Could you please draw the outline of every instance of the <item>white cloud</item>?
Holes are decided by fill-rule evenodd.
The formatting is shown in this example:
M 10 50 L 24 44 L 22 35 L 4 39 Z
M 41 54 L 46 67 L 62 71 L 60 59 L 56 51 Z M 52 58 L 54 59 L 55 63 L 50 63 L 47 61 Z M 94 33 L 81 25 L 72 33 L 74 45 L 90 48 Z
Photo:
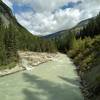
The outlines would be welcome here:
M 30 12 L 18 14 L 16 14 L 16 16 L 20 23 L 24 23 L 22 24 L 32 32 L 38 33 L 44 35 L 55 32 L 59 31 L 63 29 L 69 28 L 75 25 L 79 19 L 80 13 L 78 9 L 68 9 L 64 10 L 60 10 L 56 12 L 54 13 L 56 14 L 52 14 L 48 12 L 49 13 L 39 13 L 33 14 Z M 70 25 L 68 24 L 66 23 L 70 23 Z M 31 30 L 33 29 L 34 31 Z
M 100 0 L 83 0 L 82 5 L 81 3 L 79 7 L 78 5 L 78 9 L 82 10 L 81 11 L 80 21 L 81 20 L 86 19 L 97 15 L 100 10 Z
M 79 21 L 95 16 L 100 10 L 100 5 L 99 7 L 100 1 L 100 0 L 3 0 L 10 6 L 12 6 L 13 2 L 15 2 L 19 4 L 20 5 L 26 5 L 30 6 L 33 10 L 29 11 L 24 11 L 26 12 L 21 11 L 18 13 L 15 12 L 15 15 L 19 22 L 24 26 L 30 31 L 34 34 L 39 35 L 44 35 L 53 33 L 61 30 L 70 28 L 77 24 Z M 60 9 L 58 9 L 69 2 L 78 2 L 76 1 L 81 1 L 83 2 L 73 8 L 68 8 L 64 10 Z M 33 11 L 34 9 L 35 13 Z
M 11 2 L 8 0 L 3 0 L 3 2 L 5 2 L 11 9 L 13 5 L 12 2 Z

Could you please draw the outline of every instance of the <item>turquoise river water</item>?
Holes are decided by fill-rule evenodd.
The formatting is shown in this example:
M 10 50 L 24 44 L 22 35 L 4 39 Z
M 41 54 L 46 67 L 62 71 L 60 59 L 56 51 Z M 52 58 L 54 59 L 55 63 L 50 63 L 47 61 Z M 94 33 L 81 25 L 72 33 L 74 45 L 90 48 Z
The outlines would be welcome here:
M 40 65 L 35 68 L 31 71 L 26 71 L 20 72 L 10 75 L 2 77 L 0 77 L 0 100 L 84 100 L 84 99 L 79 88 L 80 87 L 79 80 L 80 80 L 76 72 L 75 71 L 75 66 L 74 66 L 66 55 L 60 54 L 60 56 L 56 59 L 53 60 L 55 61 L 50 61 L 46 63 Z

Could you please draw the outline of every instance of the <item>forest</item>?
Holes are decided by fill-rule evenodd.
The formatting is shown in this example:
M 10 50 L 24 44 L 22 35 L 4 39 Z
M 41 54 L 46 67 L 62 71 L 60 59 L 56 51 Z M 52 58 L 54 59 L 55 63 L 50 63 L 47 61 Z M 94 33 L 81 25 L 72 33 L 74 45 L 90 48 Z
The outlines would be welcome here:
M 9 27 L 5 27 L 3 24 L 1 18 L 0 20 L 0 69 L 10 68 L 14 67 L 16 63 L 17 63 L 19 58 L 18 59 L 18 55 L 17 51 L 21 50 L 22 51 L 27 51 L 42 52 L 56 52 L 56 47 L 54 43 L 51 42 L 53 41 L 41 39 L 40 37 L 34 36 L 26 30 L 21 26 L 14 26 L 14 24 L 12 23 L 10 23 Z
M 54 52 L 59 52 L 67 54 L 73 61 L 74 63 L 77 67 L 77 71 L 82 81 L 82 87 L 83 85 L 82 91 L 85 97 L 88 98 L 90 99 L 88 100 L 99 100 L 100 90 L 100 12 L 96 17 L 92 18 L 87 25 L 82 28 L 81 28 L 79 32 L 73 31 L 69 31 L 63 36 L 61 38 L 45 39 L 41 37 L 35 36 L 33 35 L 18 23 L 17 23 L 15 18 L 13 17 L 8 26 L 6 26 L 4 25 L 2 20 L 0 16 L 0 70 L 14 67 L 19 60 L 18 50 L 19 51 L 25 51 L 44 52 L 49 52 L 47 53 Z M 1 7 L 0 10 L 2 10 Z M 1 0 L 0 2 L 1 4 Z M 92 75 L 92 79 L 91 77 Z
M 100 99 L 99 95 L 100 97 L 100 13 L 96 16 L 98 17 L 93 18 L 92 21 L 91 21 L 86 25 L 88 26 L 82 27 L 84 28 L 80 30 L 80 34 L 76 35 L 72 35 L 72 38 L 70 43 L 72 43 L 71 46 L 67 52 L 68 56 L 73 59 L 74 64 L 77 66 L 77 71 L 80 77 L 81 77 L 82 83 L 82 87 L 83 85 L 82 91 L 85 97 L 89 99 L 90 100 L 98 100 Z

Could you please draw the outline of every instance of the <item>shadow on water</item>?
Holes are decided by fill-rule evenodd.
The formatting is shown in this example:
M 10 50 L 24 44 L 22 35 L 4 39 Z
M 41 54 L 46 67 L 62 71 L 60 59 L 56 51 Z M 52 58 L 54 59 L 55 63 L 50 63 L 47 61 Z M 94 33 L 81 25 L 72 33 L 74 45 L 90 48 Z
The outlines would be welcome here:
M 23 91 L 24 96 L 25 94 L 25 99 L 23 100 L 83 100 L 81 97 L 79 92 L 76 92 L 77 88 L 75 87 L 70 86 L 66 84 L 58 84 L 51 82 L 47 80 L 41 79 L 40 77 L 33 75 L 27 74 L 29 73 L 24 73 L 23 76 L 24 80 L 30 84 L 30 87 L 28 88 L 24 88 Z
M 68 83 L 69 83 L 73 85 L 80 86 L 80 84 L 79 81 L 80 83 L 79 79 L 70 79 L 66 77 L 59 76 L 59 78 Z

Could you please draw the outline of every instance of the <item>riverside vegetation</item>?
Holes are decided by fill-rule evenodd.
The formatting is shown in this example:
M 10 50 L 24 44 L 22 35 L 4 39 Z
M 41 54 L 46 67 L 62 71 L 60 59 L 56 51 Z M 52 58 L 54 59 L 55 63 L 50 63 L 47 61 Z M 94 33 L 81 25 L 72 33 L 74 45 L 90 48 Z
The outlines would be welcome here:
M 88 97 L 88 100 L 100 100 L 100 13 L 99 15 L 87 24 L 88 25 L 84 27 L 76 37 L 73 37 L 71 44 L 72 43 L 71 47 L 72 46 L 67 53 L 68 54 L 70 58 L 72 58 L 74 62 L 77 66 L 77 69 L 78 73 L 82 80 L 82 91 L 85 97 L 86 97 L 85 99 L 87 100 Z
M 0 0 L 0 70 L 2 69 L 11 68 L 15 66 L 19 59 L 18 52 L 16 51 L 21 50 L 27 51 L 44 52 L 55 52 L 59 51 L 65 53 L 67 53 L 68 56 L 73 59 L 74 62 L 77 66 L 77 71 L 82 80 L 82 86 L 83 84 L 82 90 L 84 91 L 82 91 L 84 95 L 86 100 L 100 100 L 100 14 L 96 15 L 98 16 L 89 21 L 89 23 L 88 24 L 81 28 L 79 28 L 75 30 L 64 31 L 64 32 L 66 35 L 61 36 L 63 37 L 59 37 L 51 39 L 44 39 L 40 37 L 36 36 L 34 36 L 18 23 L 16 19 L 13 15 L 9 7 L 8 7 Z

